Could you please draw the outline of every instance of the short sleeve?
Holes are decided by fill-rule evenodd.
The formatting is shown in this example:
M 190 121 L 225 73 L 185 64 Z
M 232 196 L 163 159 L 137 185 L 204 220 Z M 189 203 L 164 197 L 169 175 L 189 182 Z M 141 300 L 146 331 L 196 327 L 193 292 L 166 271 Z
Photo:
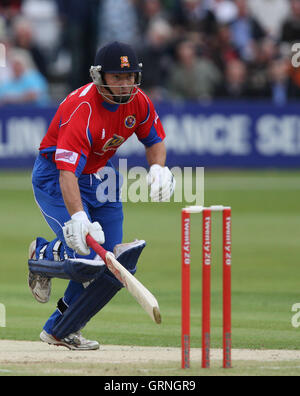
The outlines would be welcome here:
M 92 136 L 89 127 L 89 123 L 91 115 L 91 107 L 89 103 L 85 102 L 80 104 L 66 120 L 63 119 L 63 115 L 60 121 L 59 130 L 55 159 L 57 169 L 62 170 L 67 170 L 73 172 L 78 177 L 80 176 L 86 164 L 87 158 L 90 152 L 92 144 Z
M 143 105 L 143 113 L 145 118 L 143 118 L 136 131 L 136 134 L 139 140 L 147 147 L 151 147 L 152 145 L 163 141 L 166 135 L 159 117 L 155 109 L 153 104 L 149 98 L 144 94 Z

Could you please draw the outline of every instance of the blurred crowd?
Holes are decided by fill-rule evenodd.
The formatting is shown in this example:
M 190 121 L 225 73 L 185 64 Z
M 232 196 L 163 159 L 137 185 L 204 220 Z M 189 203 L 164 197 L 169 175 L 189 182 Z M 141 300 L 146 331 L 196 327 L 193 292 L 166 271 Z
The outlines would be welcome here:
M 143 65 L 143 77 L 142 88 L 156 101 L 177 101 L 188 100 L 195 101 L 228 100 L 267 100 L 279 105 L 300 97 L 300 69 L 292 66 L 292 44 L 300 41 L 300 0 L 9 0 L 0 0 L 0 44 L 6 55 L 6 67 L 0 67 L 0 104 L 17 103 L 35 103 L 39 105 L 60 101 L 68 92 L 90 82 L 89 67 L 93 64 L 96 49 L 108 42 L 118 40 L 133 44 Z

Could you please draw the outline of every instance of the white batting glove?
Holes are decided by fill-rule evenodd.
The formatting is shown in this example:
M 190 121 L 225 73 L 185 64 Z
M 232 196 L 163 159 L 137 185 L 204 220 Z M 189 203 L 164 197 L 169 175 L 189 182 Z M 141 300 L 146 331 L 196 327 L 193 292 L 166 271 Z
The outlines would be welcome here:
M 175 190 L 176 180 L 171 172 L 168 167 L 163 167 L 157 164 L 153 164 L 150 168 L 147 178 L 148 185 L 150 185 L 150 197 L 152 202 L 164 202 L 169 201 Z
M 85 212 L 81 211 L 71 216 L 71 220 L 65 223 L 63 230 L 64 237 L 67 245 L 70 248 L 80 255 L 90 255 L 90 250 L 86 242 L 86 237 L 89 233 L 99 244 L 103 244 L 105 242 L 105 238 L 104 233 L 101 226 L 98 222 L 91 223 L 88 218 Z

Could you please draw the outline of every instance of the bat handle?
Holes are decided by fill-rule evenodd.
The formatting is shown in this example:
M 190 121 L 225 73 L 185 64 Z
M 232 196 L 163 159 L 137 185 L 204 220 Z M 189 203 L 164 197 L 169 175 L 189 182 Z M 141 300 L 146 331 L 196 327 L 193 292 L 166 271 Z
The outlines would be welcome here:
M 106 263 L 106 257 L 107 251 L 100 245 L 96 242 L 92 236 L 88 234 L 86 238 L 87 245 L 93 249 Z

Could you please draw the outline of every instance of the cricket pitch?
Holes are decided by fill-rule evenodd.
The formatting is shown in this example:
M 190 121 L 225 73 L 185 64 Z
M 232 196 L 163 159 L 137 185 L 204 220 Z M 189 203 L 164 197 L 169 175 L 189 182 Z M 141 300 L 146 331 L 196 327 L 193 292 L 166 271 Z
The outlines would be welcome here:
M 0 340 L 0 376 L 7 375 L 77 375 L 118 376 L 122 375 L 147 376 L 163 375 L 170 376 L 209 375 L 266 375 L 296 375 L 300 373 L 300 351 L 290 350 L 256 350 L 236 349 L 232 350 L 233 369 L 225 370 L 221 368 L 222 362 L 222 349 L 211 349 L 212 368 L 208 370 L 201 370 L 201 348 L 191 348 L 191 369 L 180 370 L 181 348 L 174 348 L 104 345 L 97 351 L 70 351 L 62 347 L 51 346 L 40 342 L 36 342 L 5 340 Z

